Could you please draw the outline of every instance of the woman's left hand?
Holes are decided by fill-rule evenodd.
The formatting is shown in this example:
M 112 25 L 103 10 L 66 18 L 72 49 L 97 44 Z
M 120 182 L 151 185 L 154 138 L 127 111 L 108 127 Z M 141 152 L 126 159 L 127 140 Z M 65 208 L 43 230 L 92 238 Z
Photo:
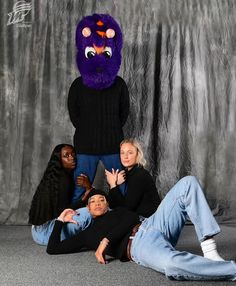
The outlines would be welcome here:
M 65 209 L 60 215 L 58 218 L 60 220 L 64 222 L 70 222 L 76 224 L 78 223 L 74 220 L 73 221 L 73 216 L 77 214 L 76 211 L 75 211 L 72 209 Z
M 107 264 L 107 261 L 105 259 L 105 255 L 104 253 L 107 246 L 109 242 L 110 241 L 106 238 L 104 238 L 100 243 L 95 253 L 95 256 L 98 262 L 102 264 Z
M 123 170 L 119 172 L 117 178 L 117 185 L 120 185 L 125 182 L 126 178 L 126 174 L 125 170 Z

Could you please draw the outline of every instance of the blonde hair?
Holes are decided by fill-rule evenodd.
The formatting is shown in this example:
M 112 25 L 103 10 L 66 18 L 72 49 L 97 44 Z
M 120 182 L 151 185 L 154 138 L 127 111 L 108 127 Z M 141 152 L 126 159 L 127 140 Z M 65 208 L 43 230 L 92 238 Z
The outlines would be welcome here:
M 143 168 L 146 164 L 146 161 L 144 157 L 143 151 L 141 145 L 137 139 L 133 138 L 128 138 L 130 139 L 124 139 L 120 144 L 120 148 L 123 144 L 128 143 L 134 146 L 137 150 L 138 155 L 137 156 L 137 164 L 143 166 Z

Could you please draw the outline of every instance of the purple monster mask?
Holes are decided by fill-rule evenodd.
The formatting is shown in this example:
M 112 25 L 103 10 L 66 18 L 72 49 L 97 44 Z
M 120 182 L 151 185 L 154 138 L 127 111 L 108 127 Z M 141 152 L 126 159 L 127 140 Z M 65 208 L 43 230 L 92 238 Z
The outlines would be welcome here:
M 79 23 L 76 30 L 76 45 L 78 50 L 77 53 L 77 65 L 82 77 L 83 83 L 89 87 L 96 89 L 103 89 L 111 86 L 115 79 L 121 64 L 122 34 L 118 24 L 110 15 L 102 14 L 92 14 L 94 15 L 84 17 Z

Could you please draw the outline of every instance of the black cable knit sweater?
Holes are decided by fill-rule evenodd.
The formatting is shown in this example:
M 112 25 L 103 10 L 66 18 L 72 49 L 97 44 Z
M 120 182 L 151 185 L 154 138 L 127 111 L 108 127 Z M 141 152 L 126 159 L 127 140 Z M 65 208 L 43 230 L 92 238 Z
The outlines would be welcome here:
M 123 79 L 117 76 L 113 85 L 103 90 L 98 90 L 90 88 L 84 85 L 81 77 L 77 78 L 72 84 L 69 91 L 68 100 L 68 108 L 71 121 L 75 128 L 74 145 L 77 153 L 84 154 L 90 154 L 94 155 L 103 154 L 110 154 L 119 153 L 119 145 L 123 138 L 123 133 L 122 128 L 127 119 L 129 111 L 129 93 L 126 85 Z

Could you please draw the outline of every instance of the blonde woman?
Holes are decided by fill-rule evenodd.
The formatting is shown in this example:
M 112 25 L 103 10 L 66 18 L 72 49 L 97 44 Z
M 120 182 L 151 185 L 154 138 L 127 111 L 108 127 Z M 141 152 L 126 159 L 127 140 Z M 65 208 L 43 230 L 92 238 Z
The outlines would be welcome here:
M 113 208 L 120 206 L 126 207 L 128 209 L 137 213 L 141 218 L 148 217 L 154 213 L 159 205 L 161 200 L 160 199 L 154 182 L 150 174 L 144 167 L 146 163 L 143 153 L 142 149 L 139 143 L 136 139 L 126 139 L 121 142 L 120 147 L 120 157 L 124 170 L 114 170 L 113 168 L 112 172 L 105 170 L 107 181 L 110 187 L 109 196 L 110 207 Z M 124 182 L 125 184 L 125 193 L 123 196 L 119 189 Z

